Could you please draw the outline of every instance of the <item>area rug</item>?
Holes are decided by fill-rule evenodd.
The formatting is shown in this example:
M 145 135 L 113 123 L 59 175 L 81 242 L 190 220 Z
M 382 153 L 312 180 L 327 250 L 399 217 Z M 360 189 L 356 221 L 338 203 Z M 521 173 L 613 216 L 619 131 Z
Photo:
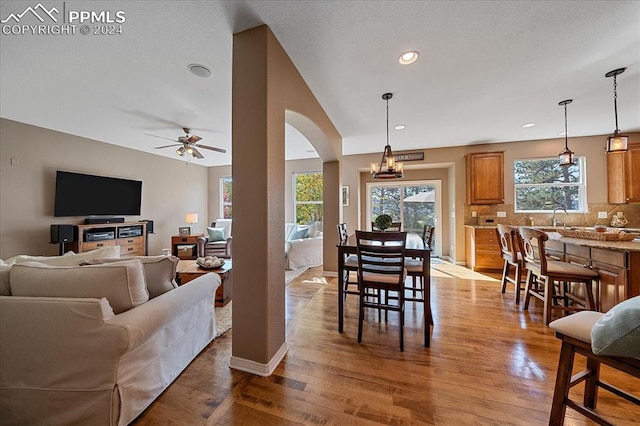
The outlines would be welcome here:
M 215 337 L 216 338 L 222 335 L 227 332 L 231 328 L 232 324 L 232 300 L 226 305 L 222 307 L 218 307 L 214 308 L 216 317 L 217 329 L 217 333 Z
M 289 285 L 289 284 L 309 268 L 307 267 L 303 267 L 298 269 L 290 270 L 285 270 L 285 286 Z

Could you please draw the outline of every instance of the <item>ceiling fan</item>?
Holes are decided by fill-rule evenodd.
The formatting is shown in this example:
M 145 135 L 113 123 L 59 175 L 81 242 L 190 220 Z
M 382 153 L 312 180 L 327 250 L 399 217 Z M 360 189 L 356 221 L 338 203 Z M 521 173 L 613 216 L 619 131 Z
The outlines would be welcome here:
M 161 149 L 178 146 L 180 147 L 175 151 L 179 156 L 184 156 L 185 152 L 191 155 L 195 158 L 201 159 L 205 157 L 199 152 L 198 148 L 202 148 L 223 153 L 227 153 L 225 149 L 218 148 L 200 144 L 197 143 L 203 138 L 197 135 L 190 135 L 190 128 L 182 128 L 186 135 L 178 137 L 174 144 L 156 147 L 153 149 Z M 145 135 L 173 141 L 172 139 L 150 134 Z

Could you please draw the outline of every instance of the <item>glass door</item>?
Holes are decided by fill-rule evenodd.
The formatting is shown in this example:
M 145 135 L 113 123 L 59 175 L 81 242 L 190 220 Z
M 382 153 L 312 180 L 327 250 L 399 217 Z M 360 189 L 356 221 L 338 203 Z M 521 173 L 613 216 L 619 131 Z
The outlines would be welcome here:
M 371 223 L 379 215 L 384 213 L 390 215 L 394 221 L 402 221 L 404 231 L 421 235 L 425 224 L 436 227 L 431 255 L 441 255 L 441 229 L 437 228 L 441 209 L 440 181 L 409 181 L 407 182 L 379 183 L 367 183 L 367 222 L 364 228 L 371 229 Z

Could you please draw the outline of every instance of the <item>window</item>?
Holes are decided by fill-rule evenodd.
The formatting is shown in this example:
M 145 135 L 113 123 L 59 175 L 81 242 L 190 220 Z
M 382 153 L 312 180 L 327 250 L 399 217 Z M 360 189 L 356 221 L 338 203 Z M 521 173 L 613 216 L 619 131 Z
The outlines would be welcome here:
M 232 177 L 221 177 L 220 180 L 220 194 L 221 198 L 220 202 L 221 210 L 220 217 L 223 218 L 228 219 L 232 218 Z
M 323 176 L 321 172 L 307 172 L 303 173 L 294 173 L 293 177 L 294 179 L 293 185 L 294 189 L 294 214 L 297 224 L 308 224 L 323 221 Z
M 586 211 L 586 205 L 585 160 L 584 156 L 576 156 L 575 163 L 567 167 L 560 166 L 557 158 L 528 159 L 514 161 L 514 184 L 515 212 L 552 212 L 556 207 L 566 208 L 567 211 L 580 212 Z

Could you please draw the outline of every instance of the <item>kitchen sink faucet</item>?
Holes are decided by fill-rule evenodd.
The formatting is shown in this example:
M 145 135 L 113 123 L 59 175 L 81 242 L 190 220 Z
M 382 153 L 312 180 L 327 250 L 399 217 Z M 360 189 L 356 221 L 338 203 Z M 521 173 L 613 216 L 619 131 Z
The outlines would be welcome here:
M 562 207 L 558 207 L 553 210 L 552 224 L 555 228 L 557 226 L 556 213 L 558 211 L 564 211 L 565 215 L 565 220 L 563 223 L 563 227 L 567 228 L 566 227 L 566 218 L 568 215 L 566 208 Z

